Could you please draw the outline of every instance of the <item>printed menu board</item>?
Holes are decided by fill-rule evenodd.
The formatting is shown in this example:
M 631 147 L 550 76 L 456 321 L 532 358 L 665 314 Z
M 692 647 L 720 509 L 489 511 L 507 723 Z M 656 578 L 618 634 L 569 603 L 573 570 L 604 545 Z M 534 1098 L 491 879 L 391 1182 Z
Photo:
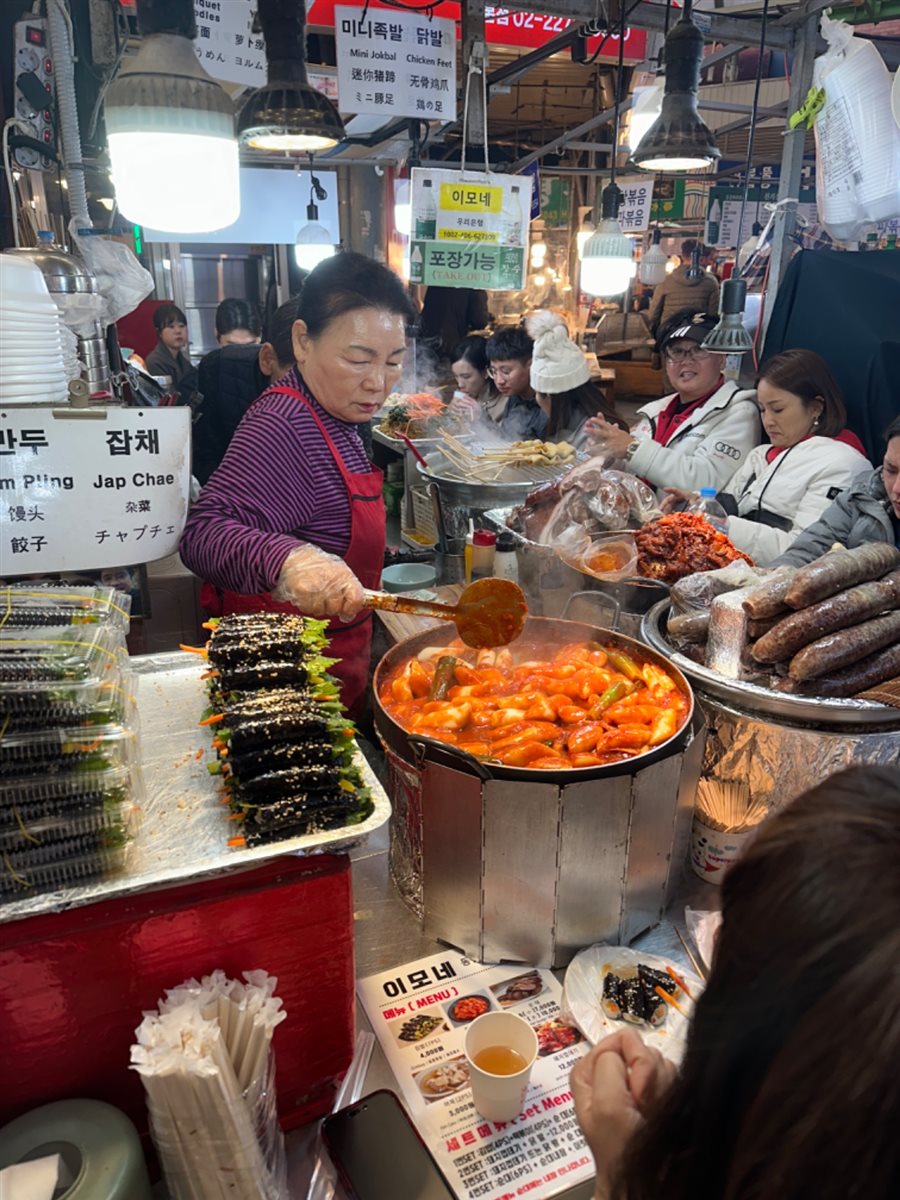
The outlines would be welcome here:
M 535 1198 L 552 1197 L 594 1176 L 593 1160 L 578 1126 L 569 1085 L 571 1067 L 589 1048 L 580 1031 L 561 1017 L 561 987 L 550 972 L 521 966 L 485 966 L 450 950 L 359 981 L 359 997 L 398 1082 L 406 1108 L 460 1200 L 515 1200 L 524 1195 Z M 465 1032 L 472 1020 L 489 1011 L 511 1011 L 527 1020 L 536 1031 L 539 1047 L 522 1113 L 509 1123 L 493 1123 L 480 1116 L 472 1102 L 464 1049 Z

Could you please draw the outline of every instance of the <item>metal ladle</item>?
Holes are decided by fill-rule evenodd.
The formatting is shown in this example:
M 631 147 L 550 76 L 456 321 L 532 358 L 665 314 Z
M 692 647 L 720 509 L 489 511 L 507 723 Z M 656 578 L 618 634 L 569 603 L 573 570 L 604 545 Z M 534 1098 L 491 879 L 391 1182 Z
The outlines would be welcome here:
M 408 596 L 372 591 L 365 592 L 365 606 L 370 608 L 430 617 L 455 622 L 460 639 L 471 648 L 482 649 L 508 645 L 522 634 L 527 613 L 527 603 L 522 589 L 513 581 L 491 577 L 475 581 L 464 589 L 455 605 L 416 599 Z

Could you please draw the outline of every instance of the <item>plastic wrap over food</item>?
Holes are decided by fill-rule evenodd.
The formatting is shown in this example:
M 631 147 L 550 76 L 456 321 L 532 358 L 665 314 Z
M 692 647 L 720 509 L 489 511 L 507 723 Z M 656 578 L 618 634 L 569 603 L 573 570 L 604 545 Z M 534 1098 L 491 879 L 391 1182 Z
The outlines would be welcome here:
M 625 472 L 604 469 L 601 460 L 594 458 L 570 470 L 559 482 L 560 499 L 540 534 L 540 541 L 546 545 L 555 545 L 562 536 L 576 527 L 589 535 L 638 527 L 660 514 L 654 493 L 640 480 Z
M 896 766 L 900 758 L 900 730 L 852 733 L 832 732 L 825 728 L 805 728 L 772 722 L 730 708 L 707 697 L 699 696 L 708 724 L 703 775 L 726 781 L 745 782 L 749 785 L 752 801 L 762 801 L 772 810 L 782 808 L 797 796 L 830 776 L 852 765 Z

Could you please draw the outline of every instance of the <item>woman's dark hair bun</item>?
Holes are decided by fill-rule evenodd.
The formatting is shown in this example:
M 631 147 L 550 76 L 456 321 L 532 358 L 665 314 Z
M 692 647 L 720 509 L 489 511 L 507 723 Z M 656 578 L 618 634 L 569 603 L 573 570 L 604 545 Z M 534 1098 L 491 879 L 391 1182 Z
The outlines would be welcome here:
M 415 321 L 416 313 L 402 280 L 386 266 L 356 252 L 340 252 L 322 262 L 312 270 L 303 282 L 298 305 L 298 318 L 304 321 L 311 336 L 316 338 L 332 322 L 348 312 L 362 308 L 379 309 L 402 317 L 408 326 Z

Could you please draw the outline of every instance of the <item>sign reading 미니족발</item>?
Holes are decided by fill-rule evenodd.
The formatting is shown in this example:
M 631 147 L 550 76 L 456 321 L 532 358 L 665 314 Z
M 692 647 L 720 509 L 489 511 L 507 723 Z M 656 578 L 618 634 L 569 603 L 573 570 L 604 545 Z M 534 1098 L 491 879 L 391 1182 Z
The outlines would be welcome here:
M 449 19 L 431 18 L 425 13 L 337 6 L 335 12 L 339 106 L 342 112 L 414 118 L 447 122 L 456 119 L 456 25 Z
M 190 482 L 190 409 L 182 407 L 163 409 L 113 408 L 76 417 L 46 409 L 10 409 L 0 412 L 0 559 L 3 577 L 84 569 L 102 563 L 109 568 L 153 561 L 175 552 L 186 517 Z
M 530 176 L 511 176 L 475 171 L 465 172 L 419 168 L 412 170 L 410 272 L 410 282 L 428 285 L 515 291 L 525 286 L 528 235 L 533 181 Z

